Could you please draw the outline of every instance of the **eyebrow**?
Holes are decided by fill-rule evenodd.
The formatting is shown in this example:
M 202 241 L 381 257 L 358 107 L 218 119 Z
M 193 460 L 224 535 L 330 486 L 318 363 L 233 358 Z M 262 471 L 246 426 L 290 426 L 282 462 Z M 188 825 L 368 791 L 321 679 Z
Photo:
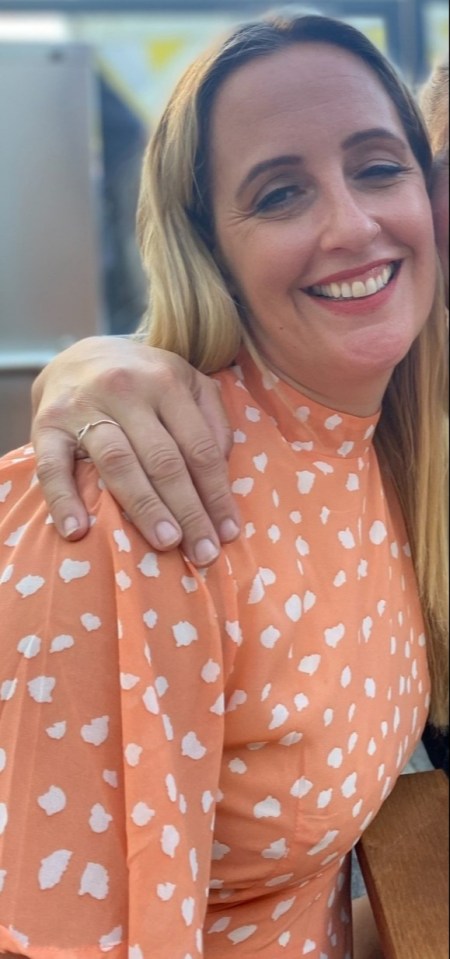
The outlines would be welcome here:
M 267 159 L 256 164 L 250 169 L 244 178 L 239 187 L 237 195 L 240 196 L 246 188 L 259 176 L 271 170 L 281 166 L 294 167 L 301 165 L 305 159 L 300 155 L 287 154 Z M 406 150 L 406 143 L 402 138 L 383 127 L 377 127 L 364 130 L 358 131 L 346 138 L 341 145 L 345 151 L 364 142 L 376 139 L 390 141 Z
M 254 165 L 248 172 L 241 183 L 238 190 L 238 196 L 242 193 L 249 184 L 260 175 L 274 168 L 281 166 L 287 166 L 292 167 L 297 166 L 303 162 L 303 157 L 296 155 L 281 155 L 260 162 Z
M 406 150 L 407 145 L 404 139 L 386 128 L 380 127 L 374 127 L 366 130 L 358 131 L 346 138 L 341 144 L 343 149 L 347 149 L 373 139 L 386 140 L 396 144 Z

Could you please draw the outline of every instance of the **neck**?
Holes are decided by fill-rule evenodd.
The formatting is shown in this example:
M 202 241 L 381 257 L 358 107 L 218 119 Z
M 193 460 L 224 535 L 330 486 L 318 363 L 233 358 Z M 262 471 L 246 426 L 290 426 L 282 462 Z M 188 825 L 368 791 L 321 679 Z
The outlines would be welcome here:
M 387 374 L 383 384 L 379 384 L 370 391 L 367 384 L 350 384 L 344 388 L 333 388 L 336 384 L 330 384 L 331 388 L 324 391 L 318 391 L 291 377 L 282 370 L 278 369 L 272 364 L 267 364 L 274 374 L 307 397 L 319 404 L 336 411 L 363 418 L 375 415 L 380 409 L 383 396 L 391 376 Z

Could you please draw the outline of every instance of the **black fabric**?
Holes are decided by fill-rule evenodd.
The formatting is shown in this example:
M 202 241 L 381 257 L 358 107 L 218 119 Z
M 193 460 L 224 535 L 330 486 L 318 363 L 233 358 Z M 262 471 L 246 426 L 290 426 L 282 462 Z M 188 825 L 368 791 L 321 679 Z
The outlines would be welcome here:
M 444 770 L 449 777 L 449 732 L 437 731 L 434 727 L 427 724 L 422 739 L 430 760 L 435 768 Z

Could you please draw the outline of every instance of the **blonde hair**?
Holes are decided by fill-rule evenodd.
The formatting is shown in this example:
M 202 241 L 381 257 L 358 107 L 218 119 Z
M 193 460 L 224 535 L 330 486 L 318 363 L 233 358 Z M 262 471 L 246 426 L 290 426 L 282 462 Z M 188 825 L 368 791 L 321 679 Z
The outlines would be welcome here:
M 208 158 L 209 121 L 216 94 L 226 77 L 254 57 L 265 56 L 292 43 L 315 41 L 330 43 L 359 56 L 376 73 L 397 109 L 408 140 L 429 185 L 432 159 L 426 131 L 412 97 L 388 62 L 364 35 L 347 24 L 323 16 L 275 17 L 244 26 L 193 63 L 176 87 L 148 148 L 144 161 L 138 216 L 138 230 L 142 259 L 150 281 L 150 305 L 145 327 L 148 343 L 177 353 L 207 374 L 232 364 L 242 340 L 249 342 L 244 320 L 214 257 L 214 227 L 211 213 Z M 410 541 L 427 632 L 429 665 L 432 683 L 430 718 L 438 726 L 448 723 L 448 676 L 446 498 L 446 449 L 444 439 L 443 398 L 446 393 L 445 339 L 446 327 L 442 291 L 439 286 L 429 319 L 404 360 L 396 367 L 384 398 L 382 412 L 375 439 L 382 473 L 393 483 L 402 507 Z
M 449 69 L 448 63 L 443 63 L 435 67 L 421 94 L 420 101 L 429 134 L 433 152 L 436 156 L 448 153 L 449 145 Z

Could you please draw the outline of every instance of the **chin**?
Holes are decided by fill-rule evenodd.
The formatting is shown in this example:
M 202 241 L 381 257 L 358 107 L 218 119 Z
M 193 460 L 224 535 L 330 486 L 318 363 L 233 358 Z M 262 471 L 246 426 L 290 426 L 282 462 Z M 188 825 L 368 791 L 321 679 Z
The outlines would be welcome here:
M 411 348 L 420 331 L 403 331 L 397 330 L 394 336 L 390 335 L 381 339 L 377 336 L 372 338 L 372 342 L 360 342 L 352 355 L 347 352 L 347 368 L 353 365 L 363 376 L 390 375 L 395 367 L 403 360 Z

